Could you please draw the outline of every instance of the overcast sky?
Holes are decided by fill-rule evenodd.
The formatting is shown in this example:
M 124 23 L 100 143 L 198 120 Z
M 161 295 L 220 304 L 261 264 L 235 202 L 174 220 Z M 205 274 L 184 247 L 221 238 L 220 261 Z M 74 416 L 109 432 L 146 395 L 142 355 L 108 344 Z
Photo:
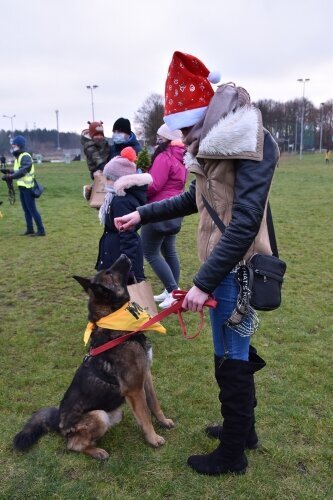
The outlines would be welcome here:
M 311 78 L 305 87 L 305 95 L 316 105 L 333 98 L 333 0 L 209 0 L 203 1 L 153 0 L 2 0 L 0 12 L 1 20 L 0 47 L 0 129 L 11 129 L 11 120 L 2 115 L 17 115 L 13 118 L 14 128 L 56 128 L 56 115 L 55 110 L 59 110 L 59 130 L 80 132 L 92 118 L 91 94 L 86 85 L 99 85 L 94 92 L 95 119 L 103 120 L 107 136 L 111 134 L 113 122 L 120 116 L 128 117 L 133 123 L 134 113 L 151 93 L 164 94 L 165 77 L 173 53 L 176 49 L 194 55 L 203 61 L 210 71 L 219 70 L 222 76 L 221 82 L 233 81 L 247 89 L 253 100 L 268 98 L 284 101 L 302 96 L 303 86 L 296 78 Z

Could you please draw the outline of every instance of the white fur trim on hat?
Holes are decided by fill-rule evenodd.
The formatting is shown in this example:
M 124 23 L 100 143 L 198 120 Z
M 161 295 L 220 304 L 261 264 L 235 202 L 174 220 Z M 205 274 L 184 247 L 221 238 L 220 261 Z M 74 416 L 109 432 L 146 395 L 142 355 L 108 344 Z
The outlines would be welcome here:
M 166 115 L 163 118 L 164 121 L 168 126 L 171 130 L 174 130 L 192 126 L 199 122 L 204 116 L 206 112 L 208 106 L 196 108 L 172 114 Z
M 173 130 L 171 130 L 166 124 L 162 124 L 157 131 L 157 135 L 161 136 L 162 137 L 171 141 L 175 140 L 180 139 L 182 138 L 182 134 L 180 130 L 179 129 Z

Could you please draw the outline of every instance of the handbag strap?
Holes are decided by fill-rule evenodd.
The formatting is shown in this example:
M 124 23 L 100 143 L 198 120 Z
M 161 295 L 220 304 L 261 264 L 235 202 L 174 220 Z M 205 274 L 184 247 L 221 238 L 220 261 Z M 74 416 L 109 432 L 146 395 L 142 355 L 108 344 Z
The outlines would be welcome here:
M 269 202 L 267 204 L 266 220 L 267 222 L 268 233 L 270 244 L 272 252 L 275 257 L 279 258 L 279 255 L 273 221 L 271 210 Z M 226 227 L 222 220 L 219 217 L 217 213 L 209 203 L 202 193 L 202 199 L 205 207 L 216 225 L 223 234 L 226 229 Z
M 226 229 L 226 227 L 222 220 L 219 217 L 217 213 L 209 203 L 206 198 L 203 194 L 201 194 L 203 202 L 209 214 L 215 223 L 218 228 L 221 232 L 222 234 Z
M 277 244 L 275 231 L 273 221 L 272 214 L 269 202 L 268 201 L 267 206 L 266 218 L 267 224 L 268 232 L 270 244 L 272 252 L 275 257 L 279 258 L 279 254 Z

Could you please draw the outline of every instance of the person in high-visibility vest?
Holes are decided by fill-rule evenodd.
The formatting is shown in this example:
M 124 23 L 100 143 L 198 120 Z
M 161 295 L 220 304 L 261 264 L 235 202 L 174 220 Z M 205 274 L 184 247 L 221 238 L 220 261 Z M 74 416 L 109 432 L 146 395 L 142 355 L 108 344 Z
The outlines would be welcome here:
M 26 231 L 21 235 L 40 236 L 45 236 L 45 231 L 41 217 L 36 206 L 36 201 L 32 193 L 32 188 L 34 184 L 34 179 L 35 169 L 31 155 L 26 150 L 26 140 L 23 136 L 19 135 L 12 140 L 12 149 L 11 151 L 15 158 L 13 171 L 2 176 L 3 181 L 14 179 L 17 180 L 20 195 L 20 199 L 24 213 L 26 222 Z M 34 231 L 33 222 L 34 221 L 37 227 L 37 232 Z

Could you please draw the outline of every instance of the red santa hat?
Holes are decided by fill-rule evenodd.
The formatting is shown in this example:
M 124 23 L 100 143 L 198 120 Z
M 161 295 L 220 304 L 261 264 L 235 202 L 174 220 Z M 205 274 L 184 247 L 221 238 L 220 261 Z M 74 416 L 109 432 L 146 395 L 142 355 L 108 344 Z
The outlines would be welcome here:
M 219 72 L 210 72 L 202 62 L 194 56 L 177 51 L 173 55 L 169 68 L 165 88 L 165 107 L 164 120 L 171 130 L 179 129 L 191 126 L 198 122 L 204 115 L 211 99 L 214 94 L 214 91 L 210 83 L 218 83 L 221 79 Z

